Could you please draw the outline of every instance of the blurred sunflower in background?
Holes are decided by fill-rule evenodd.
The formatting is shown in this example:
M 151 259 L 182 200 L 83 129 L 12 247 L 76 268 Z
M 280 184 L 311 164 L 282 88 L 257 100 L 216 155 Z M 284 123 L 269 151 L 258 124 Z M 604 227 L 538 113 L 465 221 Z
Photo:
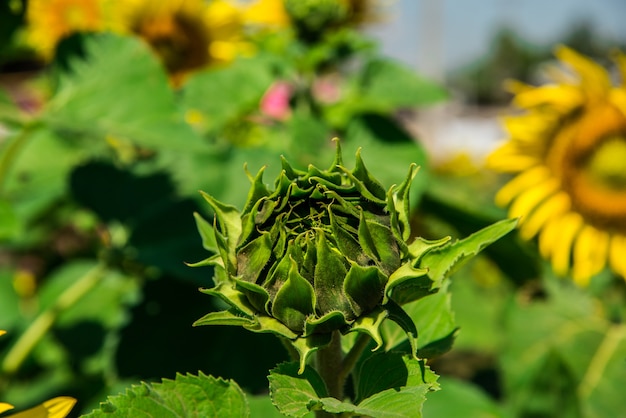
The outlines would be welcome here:
M 150 0 L 126 0 L 117 4 L 117 18 L 121 23 L 122 32 L 132 33 L 146 41 L 161 59 L 175 84 L 179 84 L 192 71 L 211 66 L 230 62 L 241 52 L 245 50 L 247 45 L 243 38 L 243 26 L 241 10 L 229 2 L 222 0 L 215 0 L 208 2 L 201 0 L 176 0 L 155 2 Z
M 253 0 L 253 1 L 241 3 L 237 2 L 235 3 L 241 5 L 243 16 L 243 20 L 249 25 L 272 28 L 284 28 L 290 26 L 290 20 L 284 5 L 284 0 Z
M 554 83 L 538 87 L 516 84 L 511 85 L 515 94 L 513 105 L 521 109 L 522 113 L 505 119 L 504 123 L 509 139 L 489 156 L 487 165 L 498 171 L 518 174 L 496 193 L 496 204 L 509 207 L 509 217 L 521 217 L 520 234 L 525 240 L 537 236 L 541 256 L 550 260 L 554 271 L 560 275 L 571 274 L 575 282 L 585 286 L 592 277 L 608 266 L 617 274 L 626 278 L 626 85 L 626 55 L 616 53 L 615 60 L 621 83 L 613 83 L 609 72 L 596 62 L 566 47 L 559 47 L 556 52 L 556 57 L 573 71 L 557 71 L 551 74 Z
M 50 60 L 54 54 L 57 44 L 64 38 L 78 32 L 96 32 L 104 30 L 107 24 L 105 9 L 110 1 L 106 0 L 29 0 L 27 5 L 26 18 L 27 23 L 26 40 L 29 45 L 46 60 Z
M 378 17 L 380 10 L 380 1 L 372 0 L 266 0 L 238 1 L 234 0 L 236 4 L 241 4 L 243 8 L 246 22 L 262 26 L 279 28 L 288 27 L 292 25 L 305 27 L 299 29 L 322 34 L 325 30 L 341 27 L 356 27 L 362 24 L 378 21 Z
M 30 0 L 27 7 L 27 41 L 44 59 L 49 60 L 53 57 L 57 44 L 64 38 L 76 33 L 109 31 L 138 37 L 146 41 L 162 61 L 174 84 L 180 84 L 190 71 L 230 62 L 241 52 L 250 48 L 243 38 L 243 10 L 226 0 L 171 0 L 167 1 L 133 0 Z

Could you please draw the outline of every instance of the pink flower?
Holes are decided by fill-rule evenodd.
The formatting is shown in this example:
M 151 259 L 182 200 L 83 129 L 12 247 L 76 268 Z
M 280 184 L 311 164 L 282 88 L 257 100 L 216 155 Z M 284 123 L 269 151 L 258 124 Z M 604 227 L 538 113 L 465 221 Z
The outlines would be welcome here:
M 261 100 L 260 106 L 261 112 L 265 115 L 278 120 L 286 120 L 291 115 L 290 98 L 294 88 L 289 83 L 282 81 L 278 81 L 271 85 Z
M 318 78 L 313 82 L 312 89 L 312 93 L 314 98 L 321 103 L 327 104 L 331 104 L 335 103 L 341 99 L 341 93 L 339 76 L 332 74 L 334 75 L 328 75 Z

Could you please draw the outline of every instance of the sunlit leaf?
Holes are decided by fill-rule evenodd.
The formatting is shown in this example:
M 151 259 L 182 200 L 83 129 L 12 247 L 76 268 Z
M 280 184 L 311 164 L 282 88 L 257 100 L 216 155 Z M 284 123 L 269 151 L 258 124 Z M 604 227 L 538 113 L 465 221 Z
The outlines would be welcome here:
M 439 381 L 442 389 L 428 396 L 428 401 L 424 404 L 423 411 L 425 417 L 465 417 L 488 418 L 504 418 L 510 416 L 504 412 L 504 408 L 500 406 L 477 386 L 467 382 L 450 378 L 441 377 Z
M 124 418 L 134 416 L 149 416 L 163 418 L 203 417 L 210 418 L 247 418 L 250 413 L 245 396 L 239 386 L 234 382 L 208 376 L 200 372 L 197 376 L 189 374 L 185 375 L 178 374 L 174 380 L 163 379 L 161 383 L 144 383 L 132 386 L 126 393 L 110 397 L 97 409 L 84 417 L 115 417 Z
M 99 34 L 87 38 L 84 43 L 85 59 L 75 57 L 70 66 L 70 72 L 61 77 L 59 89 L 46 107 L 44 119 L 57 129 L 74 135 L 85 134 L 104 140 L 107 136 L 128 140 L 144 147 L 174 150 L 203 149 L 202 141 L 185 121 L 175 102 L 175 97 L 163 68 L 156 57 L 145 43 L 135 38 L 115 36 L 111 34 Z

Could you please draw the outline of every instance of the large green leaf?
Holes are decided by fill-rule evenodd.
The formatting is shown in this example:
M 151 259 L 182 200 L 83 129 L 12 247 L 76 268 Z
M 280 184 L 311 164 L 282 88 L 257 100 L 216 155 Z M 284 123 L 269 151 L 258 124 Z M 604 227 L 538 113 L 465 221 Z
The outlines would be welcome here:
M 10 202 L 4 199 L 0 199 L 0 241 L 13 238 L 17 236 L 21 229 L 21 225 L 17 214 Z
M 420 76 L 410 69 L 400 63 L 384 59 L 376 58 L 367 62 L 357 75 L 350 78 L 343 100 L 328 106 L 324 108 L 325 115 L 332 124 L 339 128 L 345 128 L 353 118 L 366 114 L 391 115 L 399 109 L 404 108 L 428 106 L 447 99 L 448 95 L 443 87 Z
M 428 275 L 433 282 L 433 288 L 439 288 L 437 293 L 423 297 L 418 300 L 401 306 L 415 322 L 418 332 L 418 355 L 427 358 L 442 354 L 451 348 L 457 328 L 452 309 L 448 283 L 445 279 L 465 260 L 476 255 L 484 248 L 512 230 L 516 224 L 516 220 L 503 220 L 481 230 L 461 240 L 435 248 L 426 253 L 419 261 L 419 267 L 429 269 Z M 393 323 L 387 321 L 382 326 L 387 350 L 406 343 L 406 335 Z
M 100 409 L 89 413 L 84 417 L 118 417 L 123 418 L 140 416 L 166 418 L 185 418 L 189 417 L 208 418 L 245 418 L 250 416 L 249 408 L 244 393 L 234 381 L 208 376 L 200 372 L 198 376 L 178 374 L 174 380 L 163 379 L 162 383 L 143 383 L 127 389 L 126 393 L 111 397 L 105 402 L 101 404 Z
M 507 343 L 500 358 L 503 372 L 506 394 L 513 411 L 520 416 L 524 414 L 532 414 L 544 416 L 571 416 L 594 417 L 621 416 L 626 408 L 626 401 L 620 390 L 626 383 L 626 327 L 620 323 L 613 323 L 604 317 L 604 312 L 598 308 L 598 303 L 583 289 L 578 288 L 570 282 L 548 282 L 546 298 L 529 303 L 518 301 L 510 308 L 505 320 L 505 336 Z
M 186 81 L 182 94 L 183 105 L 191 118 L 195 119 L 200 129 L 209 131 L 222 128 L 228 123 L 258 108 L 261 98 L 273 81 L 272 69 L 269 62 L 262 56 L 237 60 L 227 67 L 219 69 L 211 69 L 196 73 Z
M 437 222 L 422 221 L 430 227 L 440 222 L 450 226 L 462 236 L 468 235 L 477 230 L 506 217 L 506 210 L 495 205 L 493 199 L 499 179 L 493 177 L 493 173 L 480 172 L 474 175 L 444 175 L 440 173 L 431 177 L 419 209 L 422 216 L 434 217 Z M 485 250 L 488 255 L 506 275 L 518 284 L 537 277 L 540 269 L 537 260 L 536 254 L 529 242 L 522 241 L 517 233 L 508 235 Z M 435 230 L 429 232 L 439 235 Z M 446 231 L 442 234 L 451 233 Z
M 16 328 L 22 316 L 20 310 L 20 298 L 14 287 L 14 281 L 16 277 L 16 272 L 3 267 L 0 271 L 0 329 L 8 331 L 14 328 Z M 2 337 L 7 339 L 7 336 Z
M 115 36 L 111 34 L 99 34 L 87 38 L 84 43 L 85 59 L 76 57 L 70 65 L 71 71 L 60 78 L 59 89 L 49 103 L 43 117 L 53 128 L 75 135 L 80 132 L 103 140 L 107 136 L 119 139 L 129 140 L 141 146 L 153 149 L 186 150 L 203 149 L 202 141 L 184 121 L 183 116 L 177 107 L 174 93 L 170 87 L 164 70 L 156 57 L 144 42 L 135 38 Z
M 492 399 L 478 388 L 470 383 L 455 379 L 442 377 L 439 381 L 442 389 L 428 396 L 428 402 L 424 403 L 423 412 L 425 417 L 446 417 L 499 418 L 503 418 L 507 416 L 501 407 Z
M 428 296 L 402 306 L 402 307 L 412 319 L 418 331 L 417 345 L 419 358 L 430 358 L 444 353 L 451 348 L 458 328 L 455 321 L 455 317 L 450 304 L 450 293 L 441 288 L 438 293 Z M 407 335 L 396 324 L 390 321 L 385 321 L 382 326 L 386 350 L 397 349 L 408 349 Z
M 420 361 L 398 354 L 385 353 L 373 356 L 365 361 L 359 377 L 358 392 L 366 398 L 356 404 L 325 396 L 325 384 L 314 370 L 307 367 L 302 375 L 298 375 L 297 363 L 286 363 L 273 370 L 270 375 L 270 388 L 273 402 L 282 413 L 291 417 L 301 417 L 311 411 L 320 410 L 335 414 L 346 413 L 385 418 L 420 418 L 422 405 L 428 392 L 438 389 L 437 376 L 433 373 Z
M 424 255 L 419 263 L 420 267 L 430 269 L 428 274 L 434 283 L 433 287 L 437 287 L 442 285 L 444 279 L 452 273 L 454 268 L 458 268 L 463 261 L 476 255 L 487 246 L 498 240 L 516 227 L 517 223 L 517 219 L 510 219 L 506 220 L 502 220 L 484 228 L 463 239 L 448 245 L 434 249 Z
M 437 380 L 438 376 L 433 373 L 423 361 L 414 359 L 408 356 L 397 353 L 376 353 L 365 360 L 360 367 L 358 374 L 355 403 L 359 404 L 361 401 L 387 389 L 399 388 L 409 386 L 418 386 L 426 384 L 430 385 L 429 390 L 438 390 Z
M 316 371 L 308 366 L 304 370 L 303 374 L 298 374 L 299 366 L 298 362 L 292 362 L 288 363 L 282 363 L 272 370 L 268 378 L 270 385 L 270 394 L 273 402 L 280 412 L 289 417 L 303 417 L 310 412 L 319 400 L 327 396 L 326 387 L 322 379 Z
M 28 137 L 23 138 L 15 159 L 9 163 L 10 167 L 5 185 L 6 196 L 12 204 L 16 214 L 21 222 L 25 224 L 67 193 L 67 177 L 73 166 L 83 160 L 94 148 L 92 143 L 87 143 L 74 138 L 66 139 L 48 129 L 36 129 L 28 133 Z M 15 141 L 16 139 L 12 137 L 8 140 Z
M 250 417 L 269 418 L 281 418 L 285 417 L 274 405 L 271 400 L 270 396 L 264 395 L 266 396 L 248 396 L 247 398 L 250 409 Z M 304 416 L 307 417 L 314 417 L 314 413 L 312 412 Z
M 390 112 L 402 107 L 421 106 L 430 105 L 447 99 L 448 95 L 443 87 L 419 75 L 414 71 L 400 63 L 385 59 L 378 58 L 369 62 L 361 76 L 362 94 L 360 102 L 370 103 L 372 107 Z

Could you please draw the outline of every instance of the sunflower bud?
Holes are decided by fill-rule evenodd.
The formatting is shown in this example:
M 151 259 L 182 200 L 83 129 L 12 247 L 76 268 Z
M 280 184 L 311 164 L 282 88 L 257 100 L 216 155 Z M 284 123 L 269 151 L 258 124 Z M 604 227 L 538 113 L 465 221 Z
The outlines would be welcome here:
M 272 332 L 290 340 L 299 352 L 302 371 L 308 354 L 329 343 L 332 332 L 365 332 L 372 337 L 379 347 L 383 344 L 380 326 L 385 319 L 394 320 L 406 332 L 415 354 L 417 333 L 414 323 L 398 304 L 416 299 L 416 289 L 429 289 L 431 283 L 426 270 L 418 267 L 419 259 L 429 250 L 445 243 L 448 239 L 430 242 L 418 238 L 409 246 L 409 189 L 417 167 L 412 165 L 404 182 L 387 190 L 367 171 L 358 150 L 354 170 L 343 167 L 341 149 L 338 141 L 335 160 L 327 171 L 311 166 L 305 171 L 294 169 L 285 159 L 272 192 L 262 182 L 263 168 L 255 177 L 249 176 L 252 184 L 245 207 L 241 213 L 234 207 L 224 204 L 205 194 L 205 198 L 215 212 L 213 225 L 196 217 L 206 247 L 216 254 L 195 265 L 213 265 L 215 286 L 202 292 L 221 298 L 230 307 L 227 311 L 212 312 L 197 321 L 196 325 L 239 325 L 256 332 Z

